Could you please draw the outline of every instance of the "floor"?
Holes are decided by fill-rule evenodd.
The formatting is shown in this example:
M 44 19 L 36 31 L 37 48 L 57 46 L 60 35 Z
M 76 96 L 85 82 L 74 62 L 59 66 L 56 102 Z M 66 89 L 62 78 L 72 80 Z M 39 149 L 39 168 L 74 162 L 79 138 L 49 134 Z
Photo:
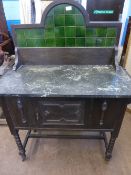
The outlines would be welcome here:
M 68 140 L 60 139 L 62 140 L 54 139 L 40 139 L 30 140 L 27 149 L 27 155 L 28 159 L 24 162 L 22 162 L 17 152 L 17 148 L 13 138 L 10 134 L 8 128 L 4 126 L 0 127 L 0 175 L 60 175 L 131 175 L 131 114 L 127 113 L 126 114 L 121 131 L 119 137 L 116 142 L 114 149 L 113 154 L 111 161 L 107 162 L 104 159 L 104 146 L 102 141 L 92 140 Z M 25 134 L 21 133 L 22 137 Z

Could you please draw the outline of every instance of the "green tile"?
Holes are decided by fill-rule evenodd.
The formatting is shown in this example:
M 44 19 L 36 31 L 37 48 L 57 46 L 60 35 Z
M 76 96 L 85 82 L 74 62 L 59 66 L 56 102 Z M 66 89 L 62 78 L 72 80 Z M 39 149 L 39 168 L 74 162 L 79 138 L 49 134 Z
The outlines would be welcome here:
M 65 45 L 65 46 L 70 47 L 74 47 L 75 45 L 75 38 L 66 38 Z
M 76 46 L 79 46 L 84 47 L 85 45 L 85 38 L 76 38 Z
M 65 26 L 75 26 L 75 15 L 65 15 Z
M 54 18 L 55 26 L 65 26 L 65 15 L 58 15 L 54 16 Z
M 59 5 L 58 5 L 54 8 L 54 12 L 55 16 L 57 14 L 64 14 L 65 12 L 65 5 L 63 4 Z
M 76 15 L 76 26 L 85 26 L 85 23 L 83 15 Z
M 95 28 L 87 28 L 86 31 L 86 36 L 89 37 L 95 37 L 96 36 L 96 32 Z
M 96 46 L 96 39 L 91 37 L 90 38 L 86 38 L 85 44 L 87 47 L 91 47 Z
M 46 18 L 45 25 L 46 28 L 50 27 L 54 27 L 54 17 L 52 16 L 49 16 Z
M 16 34 L 16 41 L 18 46 L 21 47 L 26 47 L 25 33 L 25 30 L 23 29 L 17 29 L 15 30 Z
M 77 8 L 75 8 L 75 14 L 81 14 L 80 10 Z
M 51 9 L 47 15 L 48 16 L 54 16 L 54 9 Z
M 26 29 L 24 33 L 25 33 L 25 38 L 31 38 L 32 36 L 32 34 L 31 29 Z
M 41 47 L 45 46 L 45 40 L 43 39 L 28 39 L 26 40 L 27 46 L 28 47 Z
M 106 43 L 105 42 L 105 38 L 96 38 L 96 46 L 100 47 L 103 46 L 104 47 Z
M 25 35 L 25 30 L 23 29 L 15 29 L 15 30 L 17 37 L 20 37 Z
M 110 47 L 115 46 L 116 40 L 116 38 L 106 38 L 106 46 Z
M 19 39 L 21 38 L 17 39 L 17 43 L 18 47 L 26 47 L 26 40 L 23 38 Z
M 35 47 L 44 47 L 45 45 L 45 40 L 43 39 L 36 39 L 35 42 Z
M 65 14 L 75 14 L 75 10 L 76 8 L 70 5 L 66 5 L 65 10 Z
M 107 31 L 107 37 L 116 37 L 116 29 L 114 28 L 108 28 Z
M 76 37 L 85 37 L 85 33 L 86 29 L 85 27 L 76 27 Z
M 99 37 L 106 37 L 107 32 L 107 28 L 96 28 L 96 36 Z
M 41 29 L 29 29 L 29 33 L 31 33 L 27 35 L 31 38 L 40 38 L 44 36 L 44 34 L 43 29 L 39 28 Z
M 45 43 L 47 47 L 55 47 L 56 46 L 56 42 L 55 39 L 51 38 L 49 39 L 45 39 Z
M 36 47 L 36 40 L 34 39 L 28 39 L 26 40 L 27 46 L 28 47 Z
M 64 27 L 55 27 L 54 31 L 55 29 L 55 37 L 64 37 L 65 36 Z
M 55 36 L 54 28 L 47 28 L 49 29 L 45 29 L 44 33 L 44 37 L 47 38 L 54 38 Z
M 65 38 L 56 38 L 56 46 L 59 47 L 65 47 Z
M 65 36 L 68 37 L 75 37 L 76 35 L 76 28 L 74 27 L 65 27 Z

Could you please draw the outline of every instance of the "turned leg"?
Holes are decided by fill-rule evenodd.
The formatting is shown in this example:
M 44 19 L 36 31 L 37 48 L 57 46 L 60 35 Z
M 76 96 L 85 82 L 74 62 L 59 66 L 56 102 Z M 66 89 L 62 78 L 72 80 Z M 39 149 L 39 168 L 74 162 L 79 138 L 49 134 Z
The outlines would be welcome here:
M 18 132 L 18 130 L 15 130 L 14 135 L 15 140 L 18 147 L 19 153 L 20 157 L 21 156 L 23 162 L 26 158 L 25 150 L 20 139 Z
M 112 155 L 113 148 L 115 143 L 116 137 L 114 137 L 111 133 L 111 136 L 108 146 L 106 150 L 105 156 L 105 160 L 107 160 L 107 161 L 111 159 Z

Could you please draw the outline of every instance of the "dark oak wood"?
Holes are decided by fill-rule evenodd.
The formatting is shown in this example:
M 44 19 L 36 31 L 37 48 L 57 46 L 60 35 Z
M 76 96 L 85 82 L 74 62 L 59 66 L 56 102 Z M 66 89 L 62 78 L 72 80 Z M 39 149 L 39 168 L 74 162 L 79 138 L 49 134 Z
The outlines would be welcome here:
M 69 138 L 78 139 L 82 138 L 99 139 L 104 139 L 106 151 L 105 154 L 105 159 L 108 160 L 111 158 L 115 141 L 118 136 L 122 123 L 127 104 L 131 101 L 131 93 L 128 97 L 120 94 L 110 96 L 109 92 L 105 90 L 100 96 L 96 93 L 97 87 L 94 92 L 95 93 L 87 95 L 82 95 L 81 91 L 77 94 L 80 96 L 70 94 L 62 95 L 57 92 L 57 96 L 54 97 L 53 94 L 44 94 L 44 88 L 41 94 L 35 91 L 32 96 L 27 87 L 33 84 L 23 83 L 25 81 L 20 81 L 23 89 L 17 94 L 11 93 L 1 94 L 1 101 L 6 119 L 12 135 L 14 136 L 20 154 L 23 161 L 26 158 L 25 149 L 29 138 Z M 112 65 L 115 65 L 119 68 L 117 61 L 117 48 L 17 48 L 17 44 L 15 39 L 15 28 L 44 28 L 44 21 L 50 9 L 59 4 L 63 3 L 67 3 L 78 7 L 83 14 L 85 19 L 86 25 L 94 27 L 100 26 L 115 27 L 118 29 L 117 34 L 117 41 L 116 46 L 118 43 L 121 26 L 120 22 L 90 22 L 88 14 L 81 5 L 74 1 L 64 0 L 57 0 L 49 5 L 43 15 L 41 24 L 23 25 L 13 26 L 13 33 L 16 49 L 16 61 L 18 62 L 17 67 L 27 65 L 91 65 L 96 65 L 100 68 L 104 65 L 111 65 L 111 66 L 106 66 L 106 70 L 114 70 L 112 73 L 115 76 L 111 76 L 108 72 L 107 77 L 111 82 L 116 83 L 115 80 L 118 80 L 118 71 L 114 69 Z M 28 130 L 25 140 L 22 144 L 19 134 L 19 129 Z M 24 80 L 27 72 L 26 71 L 21 75 L 18 69 L 18 74 L 12 74 L 20 78 L 20 80 Z M 90 71 L 90 76 L 92 73 L 94 77 L 93 79 L 96 83 L 96 88 L 97 86 L 96 69 L 95 67 L 94 72 Z M 88 131 L 98 133 L 97 135 L 92 135 L 88 136 L 81 133 Z M 85 81 L 89 81 L 89 85 L 91 86 L 91 81 L 88 76 L 79 86 L 81 87 Z M 111 136 L 109 144 L 106 137 L 106 132 L 110 132 Z M 37 83 L 38 78 L 36 81 L 29 77 L 30 81 Z M 51 80 L 53 81 L 53 73 L 46 76 L 51 76 Z M 72 78 L 70 84 L 72 83 L 77 84 Z M 76 74 L 77 72 L 72 71 L 72 75 Z M 103 72 L 99 71 L 99 75 L 104 74 Z M 54 79 L 58 80 L 58 77 L 54 77 Z M 40 78 L 40 82 L 45 83 Z M 113 87 L 113 85 L 109 83 L 109 86 Z M 18 78 L 15 82 L 19 82 Z M 42 86 L 39 82 L 38 86 Z M 59 71 L 59 78 L 61 72 Z M 47 81 L 46 84 L 51 83 Z M 39 74 L 41 77 L 43 74 Z M 38 67 L 36 70 L 39 71 Z
M 42 138 L 40 137 L 49 138 L 83 138 L 102 139 L 105 141 L 106 149 L 105 155 L 105 159 L 108 160 L 112 157 L 112 153 L 115 141 L 118 136 L 119 132 L 122 122 L 127 103 L 128 103 L 126 99 L 118 99 L 108 98 L 104 99 L 98 98 L 50 98 L 24 97 L 20 99 L 20 97 L 4 97 L 2 100 L 3 106 L 9 110 L 4 111 L 8 122 L 9 127 L 16 141 L 22 160 L 25 160 L 26 157 L 25 152 L 25 147 L 29 138 Z M 69 135 L 67 134 L 63 135 L 45 134 L 47 135 L 35 134 L 31 134 L 32 129 L 37 131 L 47 129 L 52 132 L 54 129 L 58 130 L 58 127 L 60 131 L 71 131 L 72 133 L 73 135 Z M 73 132 L 77 131 L 94 131 L 100 132 L 100 137 L 96 136 L 91 137 L 80 135 L 74 135 L 73 133 Z M 24 143 L 23 146 L 18 133 L 19 129 L 29 130 Z M 108 143 L 105 134 L 106 130 L 111 132 L 111 137 L 108 145 Z M 24 121 L 22 120 L 24 115 Z
M 111 65 L 115 64 L 115 49 L 113 48 L 18 48 L 18 49 L 19 65 L 74 65 Z

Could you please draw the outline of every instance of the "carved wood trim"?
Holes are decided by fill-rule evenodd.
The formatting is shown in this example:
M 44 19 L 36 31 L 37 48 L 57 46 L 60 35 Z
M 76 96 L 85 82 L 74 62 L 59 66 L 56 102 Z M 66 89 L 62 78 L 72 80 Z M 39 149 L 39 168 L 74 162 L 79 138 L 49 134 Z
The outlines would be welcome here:
M 26 118 L 24 117 L 23 104 L 21 99 L 19 97 L 17 100 L 17 106 L 20 112 L 20 114 L 21 120 L 23 124 L 26 124 L 27 122 Z
M 105 100 L 102 104 L 102 109 L 100 121 L 99 125 L 102 126 L 104 125 L 104 121 L 105 113 L 107 109 L 108 105 L 107 107 L 107 102 Z

